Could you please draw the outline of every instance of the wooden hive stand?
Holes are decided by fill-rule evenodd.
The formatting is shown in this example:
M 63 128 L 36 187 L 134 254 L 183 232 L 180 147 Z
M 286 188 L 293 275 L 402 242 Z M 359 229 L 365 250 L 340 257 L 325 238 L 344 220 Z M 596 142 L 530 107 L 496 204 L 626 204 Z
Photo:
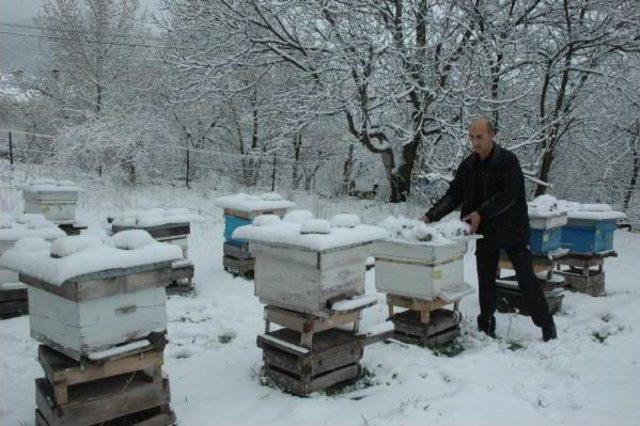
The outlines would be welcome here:
M 600 296 L 604 294 L 605 290 L 605 273 L 603 269 L 605 259 L 608 257 L 617 257 L 617 253 L 612 250 L 607 252 L 592 254 L 576 254 L 572 253 L 559 261 L 555 273 L 564 277 L 569 290 L 584 293 L 593 296 Z
M 264 368 L 263 372 L 264 376 L 286 391 L 301 396 L 333 386 L 339 383 L 355 379 L 360 375 L 360 361 L 363 355 L 365 340 L 364 336 L 334 328 L 314 333 L 312 337 L 312 349 L 305 348 L 297 345 L 302 333 L 286 328 L 260 335 L 257 339 L 257 344 L 263 351 Z
M 312 348 L 313 336 L 318 333 L 347 324 L 353 323 L 353 334 L 358 333 L 362 310 L 377 304 L 376 298 L 371 296 L 361 296 L 350 300 L 342 301 L 334 303 L 326 316 L 316 316 L 268 305 L 264 309 L 265 333 L 269 334 L 271 322 L 300 333 L 300 340 L 299 345 L 305 348 Z
M 169 425 L 174 423 L 175 418 L 170 408 L 170 393 L 168 379 L 163 378 L 161 368 L 163 361 L 162 351 L 152 350 L 121 358 L 102 360 L 102 364 L 94 364 L 76 361 L 42 344 L 38 350 L 38 359 L 45 373 L 45 378 L 36 379 L 36 425 L 82 425 L 105 424 Z
M 223 258 L 223 264 L 224 270 L 236 277 L 241 276 L 248 279 L 253 279 L 255 259 L 248 250 L 247 243 L 240 247 L 229 243 L 224 243 L 223 248 L 224 257 Z
M 194 265 L 190 260 L 185 259 L 172 262 L 171 275 L 171 283 L 166 287 L 167 295 L 185 295 L 191 293 L 195 290 L 193 280 L 195 270 Z
M 428 347 L 436 347 L 450 342 L 458 336 L 460 332 L 459 324 L 461 320 L 459 309 L 460 299 L 449 301 L 438 298 L 431 300 L 424 300 L 391 294 L 387 294 L 387 302 L 389 309 L 389 317 L 395 327 L 394 338 L 403 342 Z M 393 312 L 395 307 L 405 308 L 405 311 L 398 313 Z M 444 309 L 448 305 L 453 305 L 453 309 Z
M 29 310 L 28 299 L 28 292 L 26 286 L 21 283 L 7 283 L 3 284 L 0 284 L 0 319 L 4 319 L 28 314 Z

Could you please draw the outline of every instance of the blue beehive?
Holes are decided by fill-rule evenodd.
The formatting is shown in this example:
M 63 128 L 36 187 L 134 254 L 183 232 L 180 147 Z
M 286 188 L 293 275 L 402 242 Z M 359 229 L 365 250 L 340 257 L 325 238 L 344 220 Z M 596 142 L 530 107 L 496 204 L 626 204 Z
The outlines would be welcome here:
M 532 254 L 537 255 L 543 255 L 554 250 L 556 250 L 562 247 L 563 229 L 561 226 L 556 228 L 546 229 L 531 229 L 530 245 Z
M 529 244 L 531 249 L 531 253 L 535 255 L 544 255 L 550 252 L 562 248 L 562 239 L 563 227 L 567 222 L 567 216 L 566 212 L 561 212 L 547 213 L 543 215 L 534 214 L 530 210 L 529 217 L 531 232 Z
M 225 242 L 239 247 L 245 244 L 247 240 L 241 239 L 236 239 L 232 238 L 233 233 L 235 229 L 241 226 L 248 225 L 252 224 L 252 220 L 238 217 L 231 215 L 225 214 L 224 217 L 225 225 L 224 230 L 224 234 Z
M 569 218 L 568 222 L 562 234 L 562 247 L 569 249 L 572 253 L 583 254 L 594 254 L 613 250 L 613 238 L 616 227 L 616 219 L 585 219 Z

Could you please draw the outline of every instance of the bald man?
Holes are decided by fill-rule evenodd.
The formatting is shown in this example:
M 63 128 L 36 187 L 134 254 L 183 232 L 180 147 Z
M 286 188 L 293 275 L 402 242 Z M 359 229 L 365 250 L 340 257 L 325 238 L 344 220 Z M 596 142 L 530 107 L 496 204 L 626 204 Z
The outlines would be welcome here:
M 518 284 L 526 300 L 534 324 L 542 329 L 543 341 L 557 338 L 556 328 L 540 285 L 533 270 L 529 245 L 530 232 L 523 174 L 516 156 L 495 143 L 495 129 L 487 118 L 480 118 L 470 123 L 469 132 L 473 153 L 462 161 L 446 193 L 421 219 L 427 223 L 437 221 L 461 206 L 461 217 L 470 224 L 473 233 L 482 234 L 484 238 L 477 241 L 476 258 L 479 289 L 480 314 L 477 320 L 479 330 L 495 338 L 495 315 L 497 301 L 496 278 L 500 250 L 505 250 L 511 261 L 516 273 Z

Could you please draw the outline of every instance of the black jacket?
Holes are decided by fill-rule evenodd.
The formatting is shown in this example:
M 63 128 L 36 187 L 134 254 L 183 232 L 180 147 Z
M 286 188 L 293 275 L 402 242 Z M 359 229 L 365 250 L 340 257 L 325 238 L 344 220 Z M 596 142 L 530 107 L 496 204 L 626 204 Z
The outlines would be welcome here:
M 487 171 L 483 176 L 482 186 L 488 199 L 475 210 L 481 215 L 482 232 L 487 243 L 502 246 L 514 243 L 529 243 L 530 232 L 523 174 L 516 156 L 511 152 L 494 144 L 494 148 L 488 159 Z M 446 193 L 426 214 L 430 221 L 437 221 L 461 206 L 461 218 L 474 211 L 475 202 L 475 187 L 479 156 L 474 153 L 465 158 L 460 165 Z

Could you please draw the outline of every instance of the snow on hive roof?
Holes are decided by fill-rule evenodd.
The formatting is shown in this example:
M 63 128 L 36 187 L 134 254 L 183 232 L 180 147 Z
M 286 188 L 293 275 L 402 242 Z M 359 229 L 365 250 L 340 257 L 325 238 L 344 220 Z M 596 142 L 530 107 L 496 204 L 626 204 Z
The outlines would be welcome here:
M 622 212 L 616 211 L 606 204 L 585 204 L 564 200 L 559 200 L 552 196 L 548 195 L 542 195 L 528 203 L 530 217 L 540 217 L 544 218 L 549 217 L 560 216 L 566 214 L 569 219 L 604 220 L 610 220 L 623 218 L 627 216 Z
M 153 208 L 148 210 L 135 210 L 125 211 L 114 216 L 113 225 L 118 226 L 145 227 L 157 226 L 176 223 L 199 222 L 204 222 L 203 217 L 198 214 L 192 212 L 186 208 Z
M 83 189 L 72 182 L 68 180 L 56 180 L 48 178 L 36 178 L 30 180 L 25 184 L 20 186 L 21 190 L 33 192 L 83 192 Z
M 351 228 L 329 226 L 329 233 L 302 233 L 303 223 L 284 220 L 262 226 L 248 225 L 236 228 L 233 234 L 233 238 L 245 239 L 253 241 L 282 244 L 300 247 L 316 251 L 321 251 L 351 245 L 371 242 L 375 240 L 387 238 L 389 233 L 384 229 L 379 227 L 361 224 Z M 316 230 L 325 232 L 329 223 L 325 221 L 320 222 L 316 219 L 306 218 L 305 223 L 311 220 L 316 222 L 308 222 L 306 231 L 312 232 Z M 319 228 L 315 229 L 316 224 Z
M 121 233 L 109 238 L 104 244 L 95 236 L 81 236 L 76 239 L 72 237 L 64 237 L 59 241 L 55 241 L 49 249 L 44 240 L 32 238 L 25 242 L 21 240 L 11 249 L 4 253 L 0 258 L 0 266 L 21 273 L 26 274 L 55 285 L 60 285 L 70 279 L 81 275 L 114 269 L 126 268 L 168 261 L 174 261 L 182 258 L 182 251 L 178 246 L 156 242 L 150 235 L 147 243 L 143 244 L 139 233 L 147 231 L 135 230 Z M 117 248 L 122 246 L 135 247 L 129 250 Z M 51 257 L 53 253 L 62 257 Z
M 538 218 L 546 218 L 566 215 L 566 207 L 553 196 L 545 194 L 537 197 L 528 204 L 528 213 L 529 217 Z
M 470 225 L 458 219 L 451 219 L 431 224 L 427 224 L 415 219 L 410 219 L 403 216 L 395 217 L 390 215 L 378 225 L 388 230 L 392 240 L 397 240 L 407 242 L 429 245 L 438 245 L 451 244 L 456 240 L 470 238 Z
M 43 215 L 35 214 L 24 214 L 13 220 L 9 217 L 3 217 L 0 224 L 0 240 L 7 241 L 16 241 L 22 238 L 29 237 L 39 237 L 50 240 L 67 235 L 62 230 L 52 223 L 46 220 Z
M 231 209 L 246 212 L 275 209 L 291 208 L 295 207 L 295 203 L 286 200 L 276 193 L 267 193 L 260 195 L 251 195 L 243 193 L 238 193 L 238 194 L 220 197 L 215 200 L 215 205 L 219 207 Z

